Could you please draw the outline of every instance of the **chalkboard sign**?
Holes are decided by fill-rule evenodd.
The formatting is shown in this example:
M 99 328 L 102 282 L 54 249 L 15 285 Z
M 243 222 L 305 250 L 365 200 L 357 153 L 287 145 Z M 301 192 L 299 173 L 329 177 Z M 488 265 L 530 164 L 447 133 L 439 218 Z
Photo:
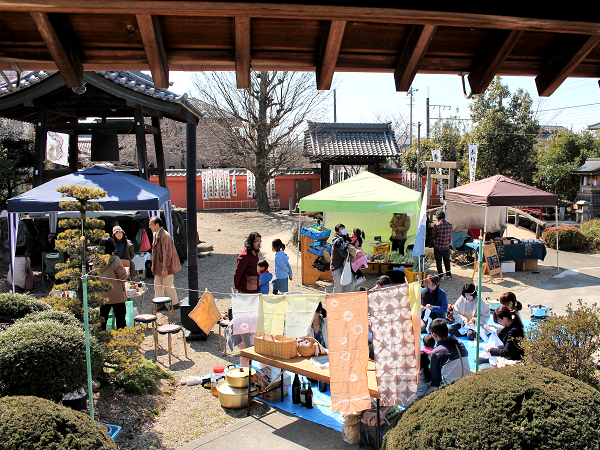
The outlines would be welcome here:
M 483 247 L 484 260 L 487 266 L 490 276 L 496 274 L 501 273 L 501 267 L 500 260 L 497 253 L 496 247 L 494 244 L 490 244 Z
M 506 255 L 505 250 L 505 246 L 503 245 L 496 245 L 496 247 L 497 253 L 501 261 Z

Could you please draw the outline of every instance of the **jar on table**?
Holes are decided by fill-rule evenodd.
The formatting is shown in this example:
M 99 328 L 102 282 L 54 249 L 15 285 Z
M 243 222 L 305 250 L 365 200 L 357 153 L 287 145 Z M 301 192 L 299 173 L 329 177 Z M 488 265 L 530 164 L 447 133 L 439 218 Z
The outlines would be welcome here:
M 211 393 L 216 396 L 218 396 L 218 392 L 217 387 L 220 382 L 226 378 L 224 371 L 226 371 L 225 370 L 224 366 L 214 366 L 213 371 L 211 375 Z

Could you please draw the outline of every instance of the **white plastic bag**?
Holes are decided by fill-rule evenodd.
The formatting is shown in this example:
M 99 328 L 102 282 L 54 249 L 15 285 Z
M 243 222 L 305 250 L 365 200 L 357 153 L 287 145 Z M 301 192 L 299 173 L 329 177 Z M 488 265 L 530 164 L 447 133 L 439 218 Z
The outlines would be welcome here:
M 343 270 L 340 281 L 343 286 L 347 285 L 351 283 L 353 278 L 351 267 L 350 259 L 348 257 L 345 261 Z

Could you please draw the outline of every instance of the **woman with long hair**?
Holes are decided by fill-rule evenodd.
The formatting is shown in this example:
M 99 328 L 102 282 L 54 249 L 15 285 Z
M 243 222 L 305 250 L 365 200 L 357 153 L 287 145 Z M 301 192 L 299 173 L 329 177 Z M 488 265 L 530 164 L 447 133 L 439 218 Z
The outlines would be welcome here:
M 288 279 L 292 281 L 292 269 L 289 263 L 289 258 L 285 252 L 285 246 L 279 238 L 272 241 L 272 249 L 275 254 L 274 261 L 274 278 L 272 282 L 273 288 L 273 294 L 288 292 Z
M 484 347 L 484 350 L 489 351 L 491 356 L 502 357 L 512 360 L 518 360 L 522 359 L 524 352 L 519 344 L 524 336 L 524 327 L 522 322 L 515 310 L 510 310 L 507 306 L 503 305 L 494 311 L 494 321 L 503 327 L 498 336 L 503 343 L 500 347 Z
M 128 277 L 127 273 L 119 257 L 115 255 L 115 245 L 112 238 L 105 238 L 100 241 L 99 245 L 104 248 L 104 265 L 98 269 L 101 277 L 99 280 L 103 282 L 109 282 L 112 286 L 112 290 L 102 292 L 98 295 L 107 299 L 104 305 L 100 307 L 100 314 L 102 318 L 101 330 L 106 330 L 106 325 L 111 307 L 113 310 L 117 329 L 126 327 L 126 304 L 127 299 L 124 282 Z
M 461 296 L 454 305 L 454 318 L 456 323 L 449 326 L 449 334 L 458 337 L 466 335 L 469 340 L 475 340 L 476 336 L 476 331 L 472 326 L 477 324 L 477 302 L 478 294 L 474 283 L 466 283 L 463 287 Z M 489 320 L 490 314 L 490 310 L 488 304 L 482 301 L 481 304 L 481 314 L 480 323 L 485 324 Z

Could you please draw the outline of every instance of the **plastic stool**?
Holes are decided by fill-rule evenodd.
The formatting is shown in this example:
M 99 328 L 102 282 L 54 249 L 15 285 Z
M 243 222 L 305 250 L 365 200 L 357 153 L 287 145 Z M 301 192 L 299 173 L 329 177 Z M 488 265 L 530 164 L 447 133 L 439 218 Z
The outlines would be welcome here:
M 169 365 L 170 368 L 171 364 L 172 342 L 171 335 L 175 333 L 182 332 L 183 341 L 184 343 L 185 355 L 188 360 L 189 358 L 187 352 L 187 345 L 186 341 L 183 327 L 179 325 L 172 324 L 165 325 L 159 326 L 156 330 L 158 334 L 168 334 L 168 343 Z M 155 352 L 157 351 L 158 343 L 158 338 L 155 343 Z
M 155 364 L 157 360 L 157 341 L 156 326 L 157 316 L 153 314 L 141 314 L 134 317 L 135 322 L 141 324 L 145 324 L 148 326 L 151 322 L 152 326 L 152 330 L 153 336 L 155 343 Z
M 157 316 L 158 309 L 157 309 L 159 305 L 164 305 L 168 308 L 168 312 L 167 315 L 169 324 L 173 322 L 175 320 L 172 320 L 174 315 L 174 313 L 172 305 L 172 299 L 169 297 L 157 297 L 153 299 L 152 300 L 152 301 L 154 305 L 153 314 Z

